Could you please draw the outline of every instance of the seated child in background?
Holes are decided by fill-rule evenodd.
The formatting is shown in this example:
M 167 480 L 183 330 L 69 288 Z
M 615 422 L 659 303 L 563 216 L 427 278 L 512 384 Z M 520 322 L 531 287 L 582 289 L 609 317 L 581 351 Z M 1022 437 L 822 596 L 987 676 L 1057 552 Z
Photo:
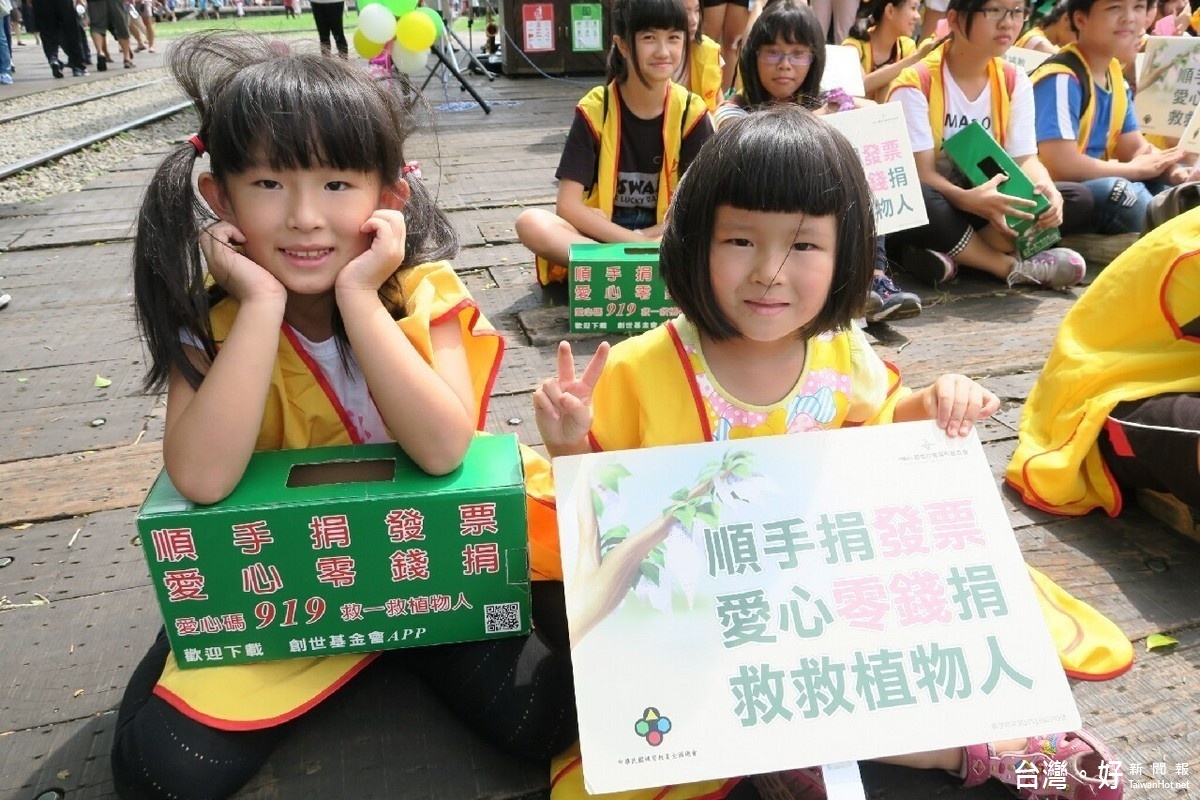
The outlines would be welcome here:
M 1100 233 L 1112 234 L 1141 232 L 1147 206 L 1154 195 L 1188 178 L 1191 168 L 1178 164 L 1185 154 L 1177 149 L 1162 150 L 1145 141 L 1134 115 L 1132 94 L 1122 73 L 1118 56 L 1132 52 L 1140 36 L 1146 0 L 1068 0 L 1068 17 L 1078 39 L 1033 71 L 1038 153 L 1055 181 L 1080 181 L 1091 194 L 1094 204 L 1090 227 Z
M 919 48 L 912 37 L 920 18 L 920 0 L 872 0 L 860 5 L 858 21 L 842 45 L 854 47 L 859 53 L 863 72 L 866 97 L 877 102 L 885 102 L 888 87 L 903 69 L 913 65 L 930 53 L 938 41 L 930 36 Z
M 609 84 L 593 89 L 579 102 L 556 175 L 559 180 L 555 212 L 528 208 L 516 218 L 516 231 L 520 241 L 536 255 L 538 282 L 544 285 L 565 280 L 570 244 L 590 242 L 656 243 L 661 235 L 662 222 L 677 182 L 713 130 L 704 100 L 671 81 L 687 52 L 687 15 L 680 0 L 617 0 L 612 9 L 613 43 L 609 53 Z
M 995 395 L 964 375 L 947 374 L 918 392 L 903 387 L 897 370 L 881 361 L 852 321 L 860 313 L 873 271 L 874 217 L 863 168 L 847 139 L 809 112 L 788 102 L 728 123 L 704 148 L 681 184 L 663 235 L 660 261 L 663 278 L 682 315 L 610 349 L 603 343 L 580 378 L 575 376 L 570 345 L 560 343 L 558 375 L 542 382 L 534 396 L 537 425 L 549 454 L 554 456 L 840 428 L 846 426 L 933 418 L 950 437 L 967 435 L 975 421 L 992 415 L 1000 405 Z M 949 770 L 973 787 L 993 777 L 1015 786 L 1015 766 L 1025 761 L 1036 768 L 1040 796 L 1089 800 L 1117 800 L 1124 794 L 1120 777 L 1101 782 L 1098 767 L 1113 756 L 1097 737 L 1080 732 L 1011 740 L 882 759 L 892 764 Z M 551 798 L 580 797 L 580 770 L 557 769 Z M 729 782 L 716 781 L 686 786 L 697 791 L 669 797 L 726 798 L 732 790 Z M 815 385 L 836 387 L 832 401 L 814 412 L 811 401 Z M 1066 788 L 1041 787 L 1051 772 L 1065 776 Z M 632 797 L 664 797 L 660 789 Z
M 751 27 L 741 51 L 738 71 L 744 85 L 742 91 L 732 97 L 718 109 L 715 120 L 718 127 L 762 108 L 782 104 L 803 105 L 823 114 L 854 108 L 857 103 L 838 88 L 822 94 L 820 88 L 826 57 L 826 47 L 819 23 L 811 9 L 795 0 L 774 0 L 763 12 Z M 895 321 L 920 315 L 922 308 L 920 297 L 897 286 L 888 274 L 883 236 L 876 241 L 876 264 L 865 314 L 867 322 Z
M 1107 267 L 1065 316 L 1045 365 L 1024 407 L 1019 429 L 1019 444 L 1005 476 L 1029 504 L 1056 514 L 1081 515 L 1100 507 L 1112 517 L 1121 512 L 1129 491 L 1143 488 L 1169 493 L 1195 508 L 1200 508 L 1200 258 L 1200 209 L 1193 209 L 1146 234 Z
M 1051 9 L 1033 23 L 1015 42 L 1013 46 L 1054 54 L 1063 46 L 1076 40 L 1067 13 L 1067 0 L 1058 0 Z
M 686 56 L 682 59 L 673 79 L 675 83 L 685 87 L 703 99 L 710 113 L 715 111 L 723 98 L 721 46 L 701 32 L 701 0 L 682 0 L 687 16 L 689 42 Z
M 970 187 L 942 150 L 942 142 L 976 121 L 1002 146 L 1050 204 L 1037 221 L 1038 227 L 1059 227 L 1064 234 L 1084 228 L 1091 214 L 1091 198 L 1085 186 L 1054 182 L 1037 155 L 1033 97 L 1028 76 L 1001 58 L 1015 39 L 1029 8 L 1018 0 L 951 0 L 946 20 L 954 36 L 913 67 L 904 70 L 890 88 L 889 99 L 902 103 L 930 223 L 889 236 L 889 246 L 900 245 L 900 264 L 932 285 L 955 277 L 956 263 L 984 271 L 1012 285 L 1023 283 L 1058 289 L 1074 285 L 1086 274 L 1082 256 L 1066 248 L 1053 248 L 1021 260 L 1015 253 L 1015 236 L 1005 217 L 1029 218 L 1032 201 L 1011 197 L 997 190 L 1005 176 L 1000 173 L 983 185 Z

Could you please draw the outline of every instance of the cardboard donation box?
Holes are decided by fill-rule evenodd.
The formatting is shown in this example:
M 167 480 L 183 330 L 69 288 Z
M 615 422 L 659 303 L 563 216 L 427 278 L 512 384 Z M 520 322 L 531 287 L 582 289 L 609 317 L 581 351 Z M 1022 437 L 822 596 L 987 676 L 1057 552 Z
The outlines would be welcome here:
M 137 517 L 138 529 L 174 653 L 181 669 L 438 644 L 529 633 L 530 623 L 526 513 L 522 469 L 515 436 L 475 437 L 460 469 L 439 478 L 423 473 L 394 443 L 255 453 L 236 491 L 220 503 L 202 507 L 181 496 L 164 472 L 159 475 Z
M 1006 222 L 1017 235 L 1016 246 L 1020 258 L 1025 259 L 1046 249 L 1062 238 L 1058 228 L 1036 228 L 1037 217 L 1049 208 L 1049 202 L 1044 196 L 1037 194 L 1033 183 L 1004 149 L 978 122 L 973 122 L 945 142 L 943 148 L 948 156 L 973 186 L 980 186 L 998 175 L 1004 175 L 1005 179 L 997 186 L 1000 192 L 1013 197 L 1034 201 L 1037 205 L 1021 207 L 1033 215 L 1035 219 L 1025 219 L 1006 215 Z
M 635 333 L 651 329 L 681 312 L 668 294 L 659 273 L 659 251 L 656 245 L 617 243 L 613 244 L 571 244 L 569 264 L 570 331 L 604 333 L 618 332 Z

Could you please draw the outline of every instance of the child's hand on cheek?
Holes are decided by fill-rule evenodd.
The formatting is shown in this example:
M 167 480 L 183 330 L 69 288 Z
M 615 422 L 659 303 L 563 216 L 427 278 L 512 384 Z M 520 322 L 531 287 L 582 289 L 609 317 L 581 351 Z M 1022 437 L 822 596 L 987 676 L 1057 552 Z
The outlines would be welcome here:
M 999 400 L 996 395 L 968 377 L 957 374 L 947 374 L 940 377 L 930 386 L 925 389 L 924 406 L 928 417 L 937 421 L 938 426 L 944 430 L 950 438 L 969 435 L 975 420 L 988 418 L 999 409 Z
M 406 226 L 402 211 L 385 208 L 375 211 L 363 225 L 361 231 L 373 237 L 369 248 L 342 268 L 336 279 L 335 288 L 345 290 L 362 290 L 376 292 L 385 280 L 394 273 L 405 258 Z
M 201 232 L 199 244 L 209 272 L 216 283 L 240 303 L 262 298 L 274 298 L 286 301 L 286 290 L 278 280 L 263 267 L 247 258 L 238 248 L 245 243 L 245 237 L 237 227 L 227 222 L 216 222 Z

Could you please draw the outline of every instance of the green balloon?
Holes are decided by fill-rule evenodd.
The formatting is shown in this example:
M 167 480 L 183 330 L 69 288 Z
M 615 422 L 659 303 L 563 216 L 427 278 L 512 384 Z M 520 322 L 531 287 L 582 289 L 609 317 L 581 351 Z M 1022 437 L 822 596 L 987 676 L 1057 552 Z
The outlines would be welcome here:
M 444 31 L 444 23 L 440 15 L 434 9 L 423 6 L 415 9 L 417 13 L 421 13 L 429 17 L 434 24 L 437 36 L 441 36 Z
M 416 6 L 416 0 L 374 0 L 377 2 L 381 2 L 394 16 L 398 18 L 412 11 Z
M 358 0 L 357 5 L 357 10 L 360 12 L 365 8 L 371 5 L 380 3 L 383 0 Z

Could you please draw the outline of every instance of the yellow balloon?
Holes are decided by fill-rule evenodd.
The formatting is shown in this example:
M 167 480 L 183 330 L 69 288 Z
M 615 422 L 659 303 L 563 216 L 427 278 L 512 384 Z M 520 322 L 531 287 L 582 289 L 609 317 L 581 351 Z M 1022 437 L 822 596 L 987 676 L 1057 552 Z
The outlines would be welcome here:
M 355 50 L 359 55 L 368 60 L 374 58 L 384 51 L 385 44 L 373 42 L 366 38 L 360 30 L 356 30 L 353 37 L 353 42 Z
M 414 11 L 405 15 L 398 20 L 396 27 L 396 40 L 408 51 L 417 52 L 429 49 L 434 42 L 437 34 L 435 25 L 428 17 Z

